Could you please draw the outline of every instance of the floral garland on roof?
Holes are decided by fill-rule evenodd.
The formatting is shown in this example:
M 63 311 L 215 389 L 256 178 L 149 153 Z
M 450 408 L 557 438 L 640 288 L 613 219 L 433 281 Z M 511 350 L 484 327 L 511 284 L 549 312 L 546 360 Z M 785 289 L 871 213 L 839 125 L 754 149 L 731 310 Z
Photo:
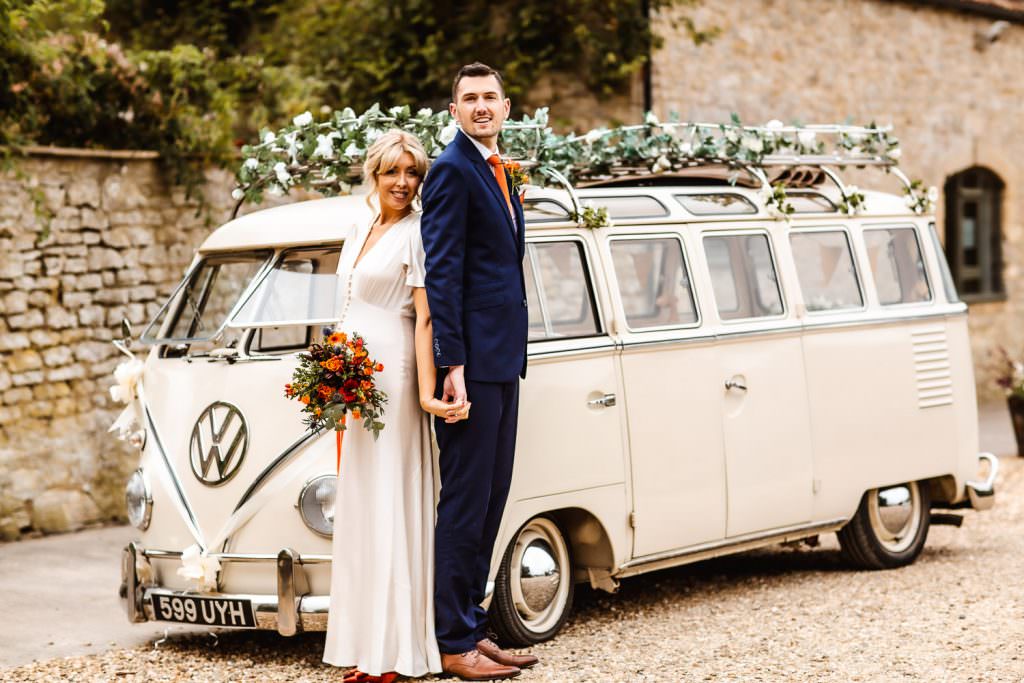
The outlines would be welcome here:
M 839 167 L 865 160 L 882 163 L 886 171 L 900 159 L 899 141 L 886 129 L 872 123 L 865 127 L 787 126 L 776 120 L 761 126 L 744 126 L 735 113 L 728 124 L 682 123 L 674 115 L 664 123 L 648 112 L 642 124 L 596 129 L 583 134 L 556 135 L 548 125 L 548 109 L 544 108 L 506 123 L 499 144 L 508 157 L 536 161 L 529 169 L 532 182 L 543 184 L 551 182 L 544 170 L 555 171 L 574 183 L 632 173 L 658 174 L 677 171 L 700 162 L 719 162 L 734 167 L 733 183 L 742 168 L 756 168 L 771 155 L 809 155 L 833 157 Z M 309 111 L 295 117 L 291 124 L 277 131 L 263 130 L 259 143 L 242 147 L 243 161 L 237 173 L 238 185 L 231 195 L 239 201 L 261 202 L 264 192 L 278 197 L 295 187 L 314 189 L 327 196 L 348 193 L 359 180 L 366 149 L 382 134 L 395 127 L 416 135 L 430 157 L 436 157 L 454 138 L 458 128 L 448 111 L 423 108 L 413 113 L 408 105 L 385 110 L 376 104 L 359 116 L 350 108 L 335 112 L 326 120 L 317 122 Z M 932 188 L 926 190 L 918 180 L 905 187 L 907 206 L 918 213 L 929 213 L 938 193 Z M 761 189 L 762 201 L 777 214 L 786 218 L 793 210 L 787 201 L 783 183 Z M 855 214 L 864 208 L 864 196 L 853 186 L 847 188 L 839 207 L 844 213 Z

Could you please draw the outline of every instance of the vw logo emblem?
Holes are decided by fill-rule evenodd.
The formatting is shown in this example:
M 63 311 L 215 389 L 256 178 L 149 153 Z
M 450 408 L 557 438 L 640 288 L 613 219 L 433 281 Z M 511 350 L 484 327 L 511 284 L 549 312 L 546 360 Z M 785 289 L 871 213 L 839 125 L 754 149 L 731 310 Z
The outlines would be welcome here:
M 192 470 L 197 479 L 209 486 L 216 486 L 227 482 L 238 470 L 246 453 L 248 445 L 248 431 L 246 422 L 238 408 L 226 402 L 216 401 L 204 409 L 197 420 L 192 432 L 190 444 L 190 462 Z

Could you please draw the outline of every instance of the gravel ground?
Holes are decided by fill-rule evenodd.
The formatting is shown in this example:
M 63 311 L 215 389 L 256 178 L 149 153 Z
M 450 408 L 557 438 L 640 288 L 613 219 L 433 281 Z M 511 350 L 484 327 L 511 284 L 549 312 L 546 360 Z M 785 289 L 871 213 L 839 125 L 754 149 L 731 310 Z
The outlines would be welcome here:
M 913 566 L 886 572 L 851 571 L 841 564 L 834 536 L 825 537 L 817 549 L 776 547 L 628 579 L 615 596 L 579 588 L 574 616 L 558 638 L 533 649 L 543 662 L 518 680 L 535 681 L 1024 681 L 1024 459 L 1003 458 L 996 508 L 984 514 L 966 511 L 963 528 L 933 527 L 924 552 Z M 0 671 L 0 681 L 340 681 L 340 672 L 320 663 L 324 634 L 305 634 L 287 640 L 274 633 L 225 631 L 217 636 L 176 635 L 161 645 L 39 662 Z

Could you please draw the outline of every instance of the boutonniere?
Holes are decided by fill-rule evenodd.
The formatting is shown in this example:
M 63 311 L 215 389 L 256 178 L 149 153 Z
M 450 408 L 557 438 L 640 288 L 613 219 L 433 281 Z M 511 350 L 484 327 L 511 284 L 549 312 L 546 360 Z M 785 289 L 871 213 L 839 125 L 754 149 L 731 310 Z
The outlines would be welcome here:
M 521 202 L 525 197 L 525 185 L 529 183 L 530 179 L 529 175 L 516 160 L 504 160 L 503 166 L 509 181 L 509 188 L 510 194 L 518 194 Z

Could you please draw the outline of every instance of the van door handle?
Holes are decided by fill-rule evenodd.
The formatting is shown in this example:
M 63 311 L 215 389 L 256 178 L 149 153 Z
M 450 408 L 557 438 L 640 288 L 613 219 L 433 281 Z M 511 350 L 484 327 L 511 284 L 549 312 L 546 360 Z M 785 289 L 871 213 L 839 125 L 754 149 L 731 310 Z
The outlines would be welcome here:
M 737 379 L 730 379 L 725 381 L 725 388 L 728 390 L 736 389 L 742 391 L 747 391 L 747 386 L 741 381 Z
M 606 394 L 599 398 L 587 401 L 588 406 L 599 407 L 612 407 L 616 405 L 616 396 L 613 394 Z

